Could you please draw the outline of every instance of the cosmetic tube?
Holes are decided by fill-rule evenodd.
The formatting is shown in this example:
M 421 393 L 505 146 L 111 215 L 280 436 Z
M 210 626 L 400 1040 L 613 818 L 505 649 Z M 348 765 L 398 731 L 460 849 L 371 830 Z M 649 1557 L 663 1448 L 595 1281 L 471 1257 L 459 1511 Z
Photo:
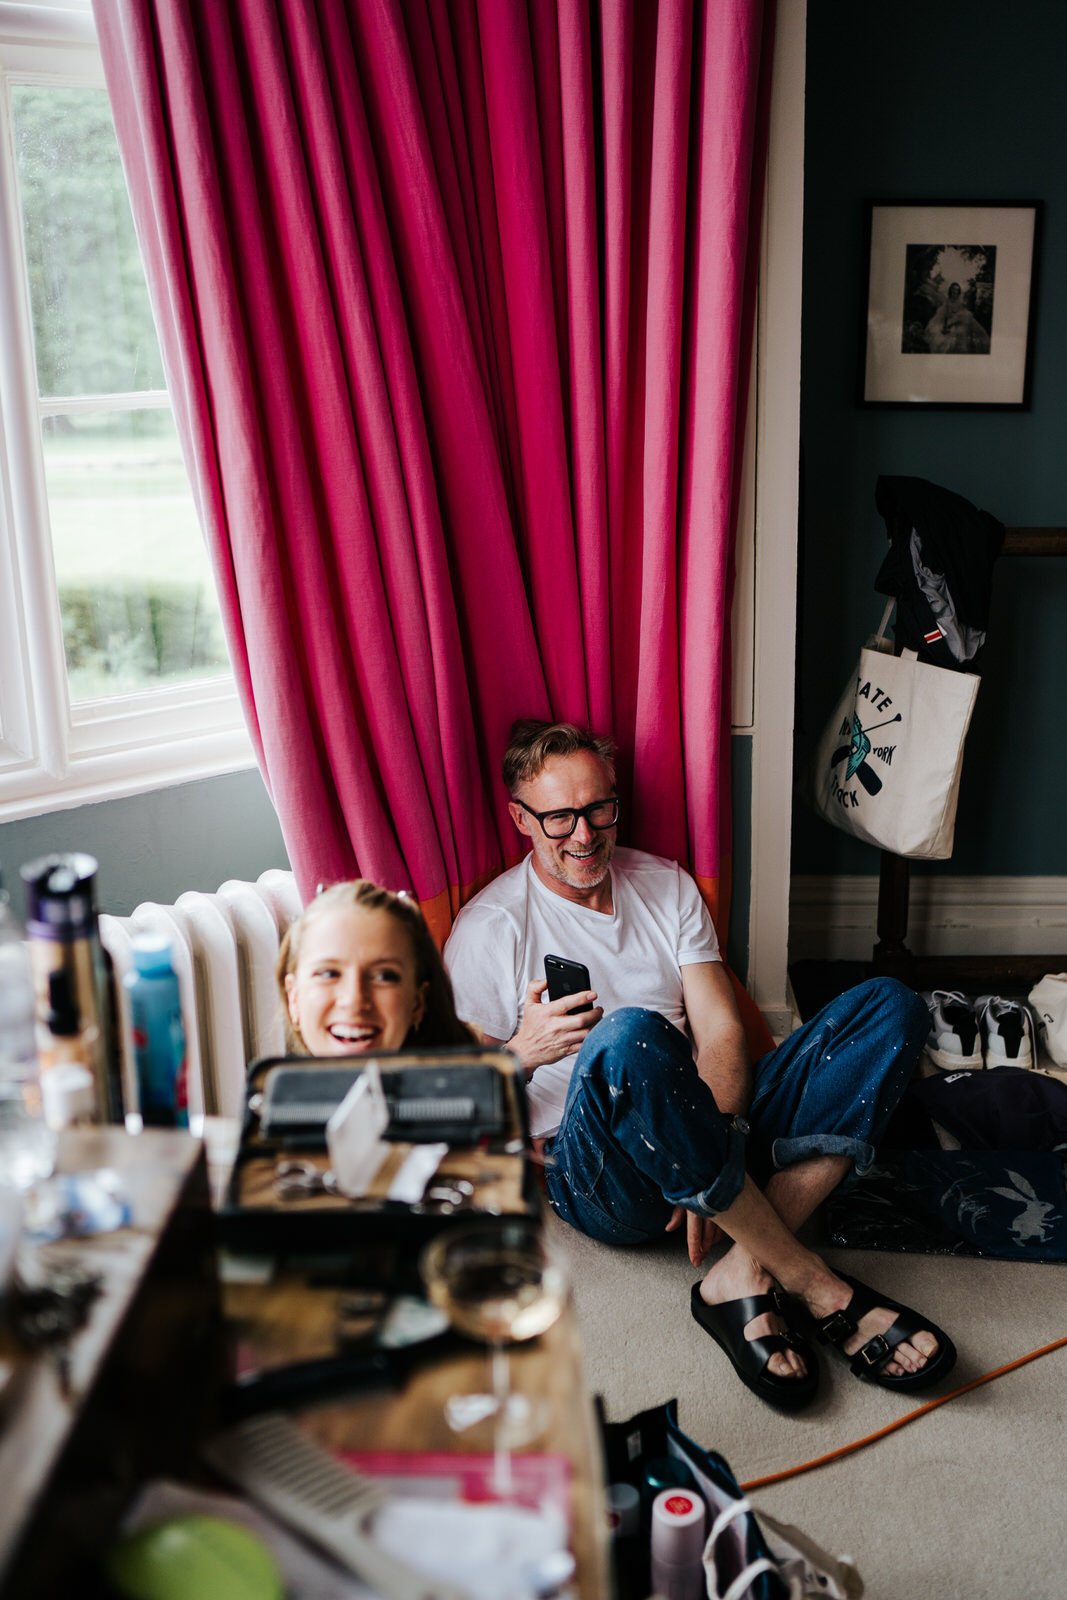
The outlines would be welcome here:
M 698 1492 L 683 1488 L 668 1488 L 656 1497 L 652 1508 L 650 1550 L 652 1588 L 664 1600 L 700 1600 L 706 1592 L 703 1562 L 705 1502 Z

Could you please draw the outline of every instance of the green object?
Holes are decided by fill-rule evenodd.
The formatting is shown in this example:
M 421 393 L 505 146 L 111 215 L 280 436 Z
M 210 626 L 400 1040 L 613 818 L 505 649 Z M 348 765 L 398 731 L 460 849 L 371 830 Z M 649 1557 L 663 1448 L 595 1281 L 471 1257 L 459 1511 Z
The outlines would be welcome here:
M 124 1536 L 112 1548 L 106 1561 L 107 1574 L 122 1595 L 132 1600 L 284 1600 L 284 1584 L 274 1557 L 262 1541 L 238 1524 L 212 1515 L 189 1514 L 150 1525 Z

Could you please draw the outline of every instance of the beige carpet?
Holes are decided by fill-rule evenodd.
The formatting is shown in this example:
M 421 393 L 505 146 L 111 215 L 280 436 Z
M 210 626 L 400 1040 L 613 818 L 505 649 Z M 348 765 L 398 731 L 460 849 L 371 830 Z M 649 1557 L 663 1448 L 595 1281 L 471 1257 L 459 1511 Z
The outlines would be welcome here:
M 741 1482 L 804 1463 L 884 1427 L 922 1404 L 1067 1333 L 1067 1282 L 1063 1264 L 1021 1264 L 827 1249 L 827 1259 L 928 1314 L 954 1337 L 960 1357 L 948 1381 L 909 1400 L 856 1380 L 832 1354 L 824 1357 L 820 1395 L 809 1410 L 789 1418 L 758 1401 L 739 1383 L 725 1357 L 689 1315 L 689 1287 L 695 1276 L 679 1239 L 638 1251 L 596 1245 L 551 1217 L 549 1227 L 570 1266 L 589 1388 L 602 1396 L 611 1421 L 677 1396 L 681 1427 L 698 1442 L 723 1454 Z M 950 1402 L 845 1459 L 753 1493 L 755 1503 L 811 1535 L 833 1553 L 851 1555 L 864 1578 L 867 1600 L 1059 1600 L 1067 1596 L 1067 1487 L 1067 1346 Z

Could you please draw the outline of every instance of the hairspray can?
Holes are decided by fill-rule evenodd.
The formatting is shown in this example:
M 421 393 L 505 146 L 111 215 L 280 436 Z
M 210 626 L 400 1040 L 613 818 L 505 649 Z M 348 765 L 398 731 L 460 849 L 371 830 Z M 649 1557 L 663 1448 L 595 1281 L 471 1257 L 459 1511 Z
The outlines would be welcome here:
M 650 1565 L 653 1590 L 665 1600 L 700 1600 L 706 1593 L 703 1554 L 706 1504 L 697 1491 L 681 1488 L 667 1488 L 657 1496 L 652 1506 L 650 1548 Z
M 38 1018 L 45 1023 L 50 1009 L 50 975 L 61 970 L 68 972 L 71 995 L 83 1028 L 94 1038 L 89 1062 L 94 1078 L 94 1110 L 96 1121 L 121 1122 L 123 1118 L 121 1076 L 107 962 L 99 940 L 95 902 L 95 880 L 98 864 L 94 857 L 83 853 L 52 854 L 27 863 L 21 868 L 26 900 L 26 929 L 34 973 Z

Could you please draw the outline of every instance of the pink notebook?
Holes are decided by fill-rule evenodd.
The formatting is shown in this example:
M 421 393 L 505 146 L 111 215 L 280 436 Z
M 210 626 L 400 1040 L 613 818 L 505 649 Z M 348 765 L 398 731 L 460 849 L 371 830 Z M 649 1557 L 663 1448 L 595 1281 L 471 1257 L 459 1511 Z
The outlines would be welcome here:
M 355 1470 L 378 1480 L 392 1494 L 447 1498 L 473 1503 L 496 1499 L 492 1486 L 493 1457 L 487 1454 L 461 1455 L 445 1452 L 345 1452 L 338 1456 Z M 556 1509 L 570 1525 L 570 1462 L 565 1455 L 524 1453 L 512 1456 L 514 1502 L 535 1509 Z

